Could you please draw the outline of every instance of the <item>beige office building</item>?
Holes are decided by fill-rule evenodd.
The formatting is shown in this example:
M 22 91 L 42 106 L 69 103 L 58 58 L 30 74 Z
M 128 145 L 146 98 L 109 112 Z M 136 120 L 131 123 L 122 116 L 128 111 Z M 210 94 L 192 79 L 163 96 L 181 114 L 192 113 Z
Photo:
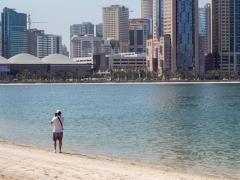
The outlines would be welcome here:
M 153 0 L 141 0 L 141 17 L 147 19 L 152 19 L 153 15 Z
M 159 44 L 159 40 L 155 39 L 149 39 L 148 41 L 147 39 L 146 48 L 146 66 L 149 71 L 153 72 L 157 72 L 158 70 L 158 54 Z
M 113 6 L 105 7 L 103 9 L 103 38 L 105 41 L 110 40 L 114 40 L 119 41 L 120 48 L 120 52 L 128 52 L 129 36 L 129 10 L 127 7 L 118 5 L 111 5 Z
M 165 74 L 166 72 L 170 73 L 171 71 L 171 39 L 169 35 L 164 36 L 160 37 L 159 41 L 158 56 L 158 73 L 160 76 Z

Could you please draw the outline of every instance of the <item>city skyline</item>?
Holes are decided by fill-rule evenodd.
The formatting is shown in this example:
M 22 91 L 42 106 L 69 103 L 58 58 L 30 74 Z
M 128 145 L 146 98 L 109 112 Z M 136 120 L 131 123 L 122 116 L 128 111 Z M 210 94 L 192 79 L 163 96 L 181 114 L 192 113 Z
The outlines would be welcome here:
M 19 12 L 30 14 L 33 22 L 47 22 L 49 23 L 33 24 L 32 27 L 37 28 L 41 30 L 45 30 L 46 33 L 61 35 L 63 38 L 63 44 L 67 45 L 69 51 L 70 41 L 69 35 L 70 31 L 70 25 L 85 22 L 91 22 L 95 24 L 102 22 L 102 7 L 108 6 L 113 4 L 117 4 L 127 6 L 130 10 L 130 18 L 134 18 L 141 17 L 141 0 L 133 0 L 129 1 L 125 0 L 106 0 L 102 1 L 96 0 L 82 1 L 76 0 L 72 0 L 69 2 L 63 1 L 65 2 L 55 0 L 47 1 L 44 0 L 40 1 L 22 0 L 20 4 L 18 0 L 2 0 L 0 3 L 1 12 L 4 7 L 15 8 Z M 209 0 L 199 0 L 199 5 L 202 6 L 206 3 L 211 1 Z M 52 13 L 52 7 L 57 7 L 58 9 L 55 8 L 54 12 L 55 14 Z M 89 9 L 94 9 L 94 13 L 89 13 Z

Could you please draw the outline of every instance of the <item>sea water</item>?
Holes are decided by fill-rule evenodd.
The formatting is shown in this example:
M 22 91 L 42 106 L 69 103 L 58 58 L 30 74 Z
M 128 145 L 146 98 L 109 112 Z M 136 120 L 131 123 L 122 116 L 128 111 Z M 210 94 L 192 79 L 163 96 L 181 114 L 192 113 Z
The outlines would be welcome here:
M 41 147 L 52 147 L 51 132 L 52 128 L 49 122 L 57 109 L 61 110 L 65 119 L 64 128 L 64 150 L 90 155 L 96 155 L 140 161 L 157 164 L 187 172 L 194 172 L 209 175 L 215 175 L 228 178 L 240 178 L 240 84 L 163 84 L 90 84 L 68 85 L 51 85 L 8 85 L 0 86 L 0 139 L 19 143 L 30 144 Z

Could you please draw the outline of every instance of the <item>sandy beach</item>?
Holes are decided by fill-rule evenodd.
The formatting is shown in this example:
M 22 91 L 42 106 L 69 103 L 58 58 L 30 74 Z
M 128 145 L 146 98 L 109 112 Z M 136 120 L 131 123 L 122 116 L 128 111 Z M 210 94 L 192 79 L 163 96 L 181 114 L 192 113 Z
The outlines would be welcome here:
M 184 174 L 160 169 L 160 168 L 117 160 L 107 159 L 99 157 L 90 157 L 81 155 L 71 154 L 72 153 L 55 154 L 49 150 L 22 145 L 17 145 L 5 142 L 0 142 L 0 179 L 26 179 L 24 180 L 33 179 L 69 179 L 98 180 L 173 180 L 212 180 L 215 178 Z

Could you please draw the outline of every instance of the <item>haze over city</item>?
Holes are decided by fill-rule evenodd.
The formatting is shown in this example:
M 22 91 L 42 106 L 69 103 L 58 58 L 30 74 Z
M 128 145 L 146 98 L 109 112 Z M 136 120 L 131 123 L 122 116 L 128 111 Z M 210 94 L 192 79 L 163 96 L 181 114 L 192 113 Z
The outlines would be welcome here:
M 58 0 L 53 0 L 49 1 L 45 0 L 38 1 L 28 0 L 21 0 L 21 2 L 18 0 L 1 0 L 0 3 L 1 11 L 4 7 L 15 8 L 18 12 L 22 12 L 27 14 L 31 14 L 32 21 L 42 22 L 46 22 L 48 23 L 33 24 L 33 28 L 34 27 L 45 30 L 46 33 L 57 34 L 63 36 L 63 44 L 67 45 L 69 51 L 69 29 L 71 24 L 75 24 L 83 22 L 91 22 L 95 24 L 102 21 L 102 7 L 107 6 L 114 4 L 124 5 L 130 8 L 130 18 L 140 17 L 141 11 L 141 0 L 87 0 L 72 0 L 68 1 Z M 199 0 L 199 6 L 202 6 L 206 3 L 212 0 Z

